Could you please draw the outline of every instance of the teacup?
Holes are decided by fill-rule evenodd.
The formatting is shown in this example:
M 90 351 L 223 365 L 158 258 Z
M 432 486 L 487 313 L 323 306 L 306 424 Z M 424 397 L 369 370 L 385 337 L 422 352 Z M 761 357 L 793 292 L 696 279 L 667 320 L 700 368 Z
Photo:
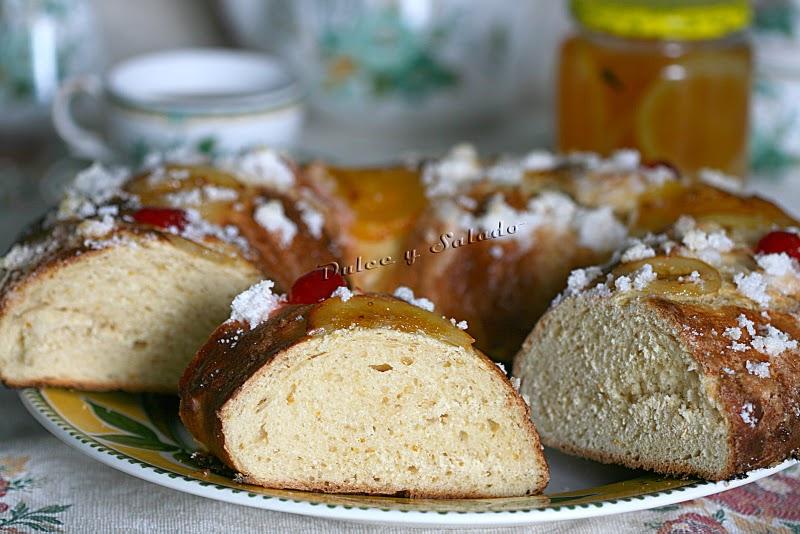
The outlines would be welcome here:
M 102 77 L 90 75 L 70 79 L 63 84 L 53 104 L 53 118 L 56 130 L 76 155 L 92 159 L 140 159 L 151 151 L 163 151 L 177 148 L 217 153 L 233 152 L 255 145 L 290 147 L 299 134 L 303 117 L 300 87 L 281 63 L 267 55 L 243 51 L 219 49 L 186 49 L 144 55 L 130 59 L 116 65 Z M 71 109 L 73 101 L 79 94 L 86 94 L 102 101 L 102 121 L 98 132 L 90 130 L 76 122 Z

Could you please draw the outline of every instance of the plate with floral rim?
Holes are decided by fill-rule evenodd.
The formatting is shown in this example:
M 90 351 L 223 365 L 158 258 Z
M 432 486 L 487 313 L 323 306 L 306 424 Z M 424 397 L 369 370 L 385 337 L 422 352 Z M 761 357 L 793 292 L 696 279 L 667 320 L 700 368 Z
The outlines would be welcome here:
M 331 519 L 390 524 L 467 527 L 524 525 L 552 521 L 584 518 L 660 507 L 709 495 L 744 485 L 788 468 L 797 461 L 789 460 L 771 468 L 752 471 L 744 478 L 718 483 L 690 479 L 678 479 L 591 462 L 545 449 L 551 469 L 551 482 L 543 496 L 508 498 L 440 500 L 374 496 L 330 494 L 262 488 L 240 482 L 235 474 L 215 459 L 201 452 L 177 417 L 177 397 L 164 395 L 80 392 L 54 388 L 29 389 L 19 392 L 24 405 L 41 424 L 58 438 L 95 460 L 138 478 L 182 492 L 240 505 Z

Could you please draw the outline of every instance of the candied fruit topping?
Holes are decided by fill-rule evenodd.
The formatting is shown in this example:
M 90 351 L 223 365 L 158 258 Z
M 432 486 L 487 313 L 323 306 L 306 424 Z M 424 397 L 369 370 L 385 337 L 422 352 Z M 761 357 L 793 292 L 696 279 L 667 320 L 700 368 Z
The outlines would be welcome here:
M 761 238 L 756 248 L 756 253 L 767 254 L 775 254 L 784 253 L 793 258 L 800 260 L 800 235 L 792 232 L 782 231 L 772 231 Z
M 289 293 L 288 304 L 311 304 L 323 301 L 331 296 L 338 287 L 348 287 L 348 284 L 344 277 L 336 273 L 332 273 L 323 269 L 317 269 L 304 274 L 295 281 Z
M 142 208 L 132 214 L 133 220 L 140 224 L 144 224 L 161 228 L 176 228 L 179 230 L 183 230 L 189 222 L 185 211 L 179 209 L 167 208 L 157 208 L 149 207 L 147 208 Z

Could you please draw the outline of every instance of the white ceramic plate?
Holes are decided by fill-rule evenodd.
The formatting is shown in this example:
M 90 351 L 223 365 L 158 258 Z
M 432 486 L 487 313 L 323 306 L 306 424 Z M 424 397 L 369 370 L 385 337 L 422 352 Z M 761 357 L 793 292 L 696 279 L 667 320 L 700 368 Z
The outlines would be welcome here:
M 228 469 L 204 455 L 196 455 L 193 441 L 177 417 L 177 399 L 169 396 L 79 392 L 50 388 L 23 390 L 20 395 L 25 406 L 43 426 L 63 441 L 90 457 L 130 475 L 176 490 L 221 501 L 271 510 L 333 519 L 391 524 L 468 527 L 525 525 L 549 521 L 577 519 L 654 508 L 709 495 L 741 486 L 785 469 L 796 462 L 791 460 L 769 469 L 753 471 L 745 478 L 719 483 L 675 479 L 574 458 L 551 450 L 546 451 L 553 479 L 543 496 L 489 499 L 436 500 L 354 495 L 340 495 L 268 489 L 239 483 Z

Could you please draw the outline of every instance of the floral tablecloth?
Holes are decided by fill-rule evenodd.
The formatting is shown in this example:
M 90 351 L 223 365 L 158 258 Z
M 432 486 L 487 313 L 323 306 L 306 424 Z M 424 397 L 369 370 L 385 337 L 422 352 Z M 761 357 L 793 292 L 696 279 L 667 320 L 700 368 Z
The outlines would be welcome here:
M 200 532 L 391 532 L 400 530 L 316 519 L 231 505 L 181 493 L 138 480 L 92 460 L 62 443 L 45 431 L 25 410 L 14 392 L 0 389 L 0 533 L 43 532 L 145 532 L 149 533 Z M 584 520 L 546 524 L 535 527 L 498 530 L 504 532 L 576 532 L 580 533 L 619 532 L 698 533 L 753 532 L 800 533 L 800 465 L 752 484 L 707 498 L 652 510 Z

